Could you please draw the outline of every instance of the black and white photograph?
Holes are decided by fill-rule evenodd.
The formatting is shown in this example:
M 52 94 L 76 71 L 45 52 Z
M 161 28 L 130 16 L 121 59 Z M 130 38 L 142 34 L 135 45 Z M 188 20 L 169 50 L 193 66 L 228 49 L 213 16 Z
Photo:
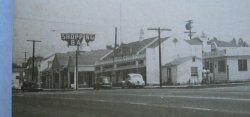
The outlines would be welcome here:
M 244 0 L 13 0 L 12 57 L 11 94 L 11 117 L 250 117 L 250 0 Z

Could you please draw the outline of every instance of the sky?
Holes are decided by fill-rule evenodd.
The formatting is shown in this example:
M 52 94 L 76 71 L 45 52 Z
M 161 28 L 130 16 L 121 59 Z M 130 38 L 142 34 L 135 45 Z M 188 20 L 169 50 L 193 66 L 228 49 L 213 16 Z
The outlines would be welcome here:
M 33 39 L 43 41 L 36 44 L 36 56 L 41 56 L 45 57 L 58 52 L 74 51 L 77 47 L 68 47 L 66 42 L 61 40 L 60 33 L 92 33 L 96 35 L 95 41 L 92 42 L 87 46 L 83 44 L 82 50 L 87 50 L 104 49 L 107 45 L 114 44 L 115 32 L 115 27 L 118 27 L 118 43 L 126 43 L 139 40 L 140 34 L 140 29 L 144 30 L 143 38 L 149 38 L 157 35 L 156 31 L 147 30 L 147 28 L 152 28 L 159 27 L 173 29 L 169 32 L 162 32 L 162 37 L 169 36 L 180 39 L 188 39 L 185 28 L 186 21 L 191 19 L 194 21 L 192 30 L 196 32 L 195 36 L 200 36 L 203 31 L 209 38 L 217 37 L 220 40 L 229 41 L 233 38 L 242 38 L 250 44 L 250 6 L 250 0 L 14 0 L 13 34 L 13 62 L 24 63 L 24 51 L 28 52 L 27 57 L 32 56 L 32 43 L 25 41 Z

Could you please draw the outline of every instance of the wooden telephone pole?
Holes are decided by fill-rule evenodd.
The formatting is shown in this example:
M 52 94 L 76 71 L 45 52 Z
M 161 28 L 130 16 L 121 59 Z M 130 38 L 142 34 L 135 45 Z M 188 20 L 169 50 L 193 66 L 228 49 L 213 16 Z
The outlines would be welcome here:
M 27 57 L 26 56 L 28 52 L 24 51 L 26 52 L 22 52 L 24 53 L 24 61 L 26 64 L 27 60 Z
M 195 33 L 197 32 L 192 32 L 192 28 L 191 24 L 193 23 L 193 20 L 188 20 L 186 26 L 185 27 L 187 31 L 188 29 L 188 32 L 184 32 L 184 33 L 188 33 L 189 39 L 191 40 L 194 33 Z
M 34 72 L 34 68 L 35 54 L 35 44 L 36 42 L 40 42 L 42 41 L 34 40 L 28 40 L 26 41 L 33 42 L 33 48 L 32 61 L 32 81 L 34 82 L 34 76 L 35 76 Z M 35 82 L 37 82 L 37 78 L 36 81 Z
M 161 59 L 161 31 L 171 31 L 171 29 L 166 29 L 158 27 L 159 28 L 148 28 L 148 30 L 153 30 L 158 31 L 158 35 L 159 49 L 159 77 L 160 75 L 159 79 L 160 83 L 160 87 L 162 87 L 162 74 Z

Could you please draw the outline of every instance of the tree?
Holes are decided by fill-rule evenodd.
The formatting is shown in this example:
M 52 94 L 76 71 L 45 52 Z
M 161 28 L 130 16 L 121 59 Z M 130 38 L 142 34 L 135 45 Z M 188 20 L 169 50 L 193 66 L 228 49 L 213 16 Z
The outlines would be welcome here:
M 106 49 L 108 50 L 112 50 L 114 47 L 111 46 L 113 45 L 106 45 Z
M 232 43 L 233 45 L 237 45 L 237 43 L 235 38 L 234 38 L 229 42 Z
M 244 40 L 243 47 L 249 47 L 249 44 L 245 41 Z
M 238 42 L 238 46 L 243 47 L 244 47 L 244 42 L 242 38 L 239 38 Z
M 219 40 L 215 37 L 212 39 L 215 41 Z

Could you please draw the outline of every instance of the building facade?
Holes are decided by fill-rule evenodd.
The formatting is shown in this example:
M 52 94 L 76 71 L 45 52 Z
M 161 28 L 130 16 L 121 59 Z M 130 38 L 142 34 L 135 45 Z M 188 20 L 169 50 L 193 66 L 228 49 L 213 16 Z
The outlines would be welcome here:
M 127 44 L 123 44 L 118 48 L 104 56 L 101 60 L 96 63 L 96 75 L 104 75 L 112 77 L 112 82 L 115 84 L 119 84 L 121 81 L 126 79 L 128 73 L 137 73 L 141 74 L 146 82 L 146 85 L 159 85 L 159 50 L 158 46 L 159 42 L 157 36 L 152 38 L 146 39 L 140 41 L 132 42 Z M 169 64 L 176 59 L 179 59 L 183 57 L 187 57 L 202 58 L 202 41 L 198 38 L 192 40 L 188 40 L 172 38 L 167 37 L 161 39 L 162 61 L 162 65 Z M 163 69 L 162 73 L 164 78 L 163 82 L 168 85 L 167 78 L 168 74 L 177 74 L 173 73 L 167 72 L 168 69 L 175 69 L 171 66 L 166 69 Z M 202 62 L 200 58 L 196 62 L 200 64 L 196 65 L 198 74 L 199 75 L 198 79 L 202 78 L 201 74 L 202 70 Z M 186 81 L 190 80 L 191 76 L 184 79 L 185 82 L 178 80 L 174 77 L 173 81 L 179 81 L 174 83 L 168 83 L 171 84 L 182 84 L 189 83 Z M 191 65 L 188 71 L 191 75 Z M 171 71 L 174 72 L 174 70 Z
M 250 69 L 249 71 L 250 65 L 250 48 L 248 47 L 231 47 L 229 48 L 224 48 L 221 50 L 217 49 L 210 52 L 207 52 L 203 54 L 203 57 L 204 67 L 209 70 L 209 76 L 211 83 L 216 82 L 227 82 L 246 81 L 250 81 Z

